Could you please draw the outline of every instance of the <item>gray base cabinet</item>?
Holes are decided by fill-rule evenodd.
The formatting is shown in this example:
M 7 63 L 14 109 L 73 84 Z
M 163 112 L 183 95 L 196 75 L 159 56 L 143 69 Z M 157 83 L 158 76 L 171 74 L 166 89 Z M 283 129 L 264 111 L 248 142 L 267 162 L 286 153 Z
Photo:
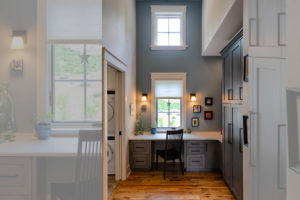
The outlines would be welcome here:
M 184 166 L 185 164 L 186 171 L 208 171 L 219 170 L 220 166 L 220 155 L 221 151 L 220 146 L 220 142 L 216 141 L 185 141 L 184 146 Z
M 219 170 L 221 162 L 220 163 L 221 155 L 221 143 L 218 141 L 209 141 L 211 140 L 205 141 L 200 140 L 196 141 L 184 141 L 184 166 L 187 171 L 212 171 Z M 154 150 L 155 150 L 154 144 L 164 147 L 161 142 L 141 141 L 130 141 L 130 165 L 132 171 L 147 171 L 151 170 L 152 166 L 153 159 L 155 154 Z
M 147 171 L 151 170 L 152 162 L 151 145 L 151 141 L 130 141 L 130 165 L 132 170 L 134 171 L 136 170 Z

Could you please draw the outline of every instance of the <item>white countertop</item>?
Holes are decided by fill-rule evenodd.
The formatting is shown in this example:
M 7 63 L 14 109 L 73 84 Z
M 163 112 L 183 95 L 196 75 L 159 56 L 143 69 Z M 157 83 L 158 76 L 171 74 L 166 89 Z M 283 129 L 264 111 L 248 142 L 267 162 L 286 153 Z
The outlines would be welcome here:
M 0 156 L 4 156 L 39 157 L 64 157 L 75 156 L 77 155 L 78 137 L 51 137 L 47 140 L 39 140 L 32 134 L 22 133 L 24 134 L 16 134 L 16 140 L 12 142 L 8 141 L 4 143 L 0 143 Z
M 183 140 L 216 140 L 221 142 L 222 144 L 222 136 L 220 132 L 215 131 L 213 132 L 194 132 L 190 134 L 184 133 Z M 151 134 L 150 132 L 146 132 L 142 135 L 136 136 L 135 135 L 131 135 L 129 138 L 129 140 L 149 140 L 158 141 L 162 141 L 166 139 L 166 134 L 164 133 Z

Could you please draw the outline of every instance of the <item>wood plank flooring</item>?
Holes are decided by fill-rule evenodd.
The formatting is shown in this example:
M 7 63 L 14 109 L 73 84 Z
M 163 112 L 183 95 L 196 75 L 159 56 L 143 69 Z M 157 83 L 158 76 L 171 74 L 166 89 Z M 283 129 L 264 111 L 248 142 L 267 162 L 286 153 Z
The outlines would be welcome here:
M 185 172 L 184 177 L 177 170 L 176 172 L 168 169 L 166 181 L 163 179 L 161 171 L 142 172 L 132 172 L 126 181 L 122 181 L 113 192 L 109 198 L 109 200 L 140 200 L 144 199 L 157 200 L 235 200 L 234 196 L 226 185 L 220 173 L 216 172 Z

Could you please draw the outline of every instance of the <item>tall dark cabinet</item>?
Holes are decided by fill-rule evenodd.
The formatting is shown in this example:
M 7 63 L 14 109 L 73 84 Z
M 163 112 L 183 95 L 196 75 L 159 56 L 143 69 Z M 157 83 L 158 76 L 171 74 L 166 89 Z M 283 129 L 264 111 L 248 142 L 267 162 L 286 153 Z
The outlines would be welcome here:
M 223 121 L 222 125 L 223 127 L 223 177 L 233 193 L 238 200 L 242 200 L 243 198 L 243 134 L 243 121 L 242 123 L 243 109 L 242 103 L 243 97 L 243 60 L 242 41 L 243 43 L 242 34 L 242 29 L 235 36 L 221 52 L 223 61 L 223 82 L 222 87 Z

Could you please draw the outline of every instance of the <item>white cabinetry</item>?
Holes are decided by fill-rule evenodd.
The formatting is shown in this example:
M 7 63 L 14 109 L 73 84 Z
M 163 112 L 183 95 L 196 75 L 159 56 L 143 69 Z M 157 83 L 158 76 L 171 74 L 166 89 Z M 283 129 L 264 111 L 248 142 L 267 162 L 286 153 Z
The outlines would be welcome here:
M 286 16 L 285 11 L 285 0 L 248 0 L 248 7 L 249 33 L 249 52 L 254 56 L 272 57 L 283 58 L 285 57 L 285 50 L 284 46 L 286 45 L 285 28 L 285 20 Z M 257 47 L 262 47 L 264 48 L 257 49 Z
M 4 199 L 9 200 L 18 200 L 31 199 L 32 193 L 32 186 L 33 182 L 32 173 L 32 158 L 10 157 L 1 157 L 0 162 L 0 200 Z
M 281 200 L 285 200 L 286 160 L 286 136 L 285 129 L 284 108 L 282 105 L 284 105 L 284 75 L 285 59 L 268 58 L 262 58 L 250 57 L 249 60 L 249 115 L 250 125 L 249 129 L 250 133 L 249 144 L 249 199 L 254 200 L 265 200 L 263 199 Z

